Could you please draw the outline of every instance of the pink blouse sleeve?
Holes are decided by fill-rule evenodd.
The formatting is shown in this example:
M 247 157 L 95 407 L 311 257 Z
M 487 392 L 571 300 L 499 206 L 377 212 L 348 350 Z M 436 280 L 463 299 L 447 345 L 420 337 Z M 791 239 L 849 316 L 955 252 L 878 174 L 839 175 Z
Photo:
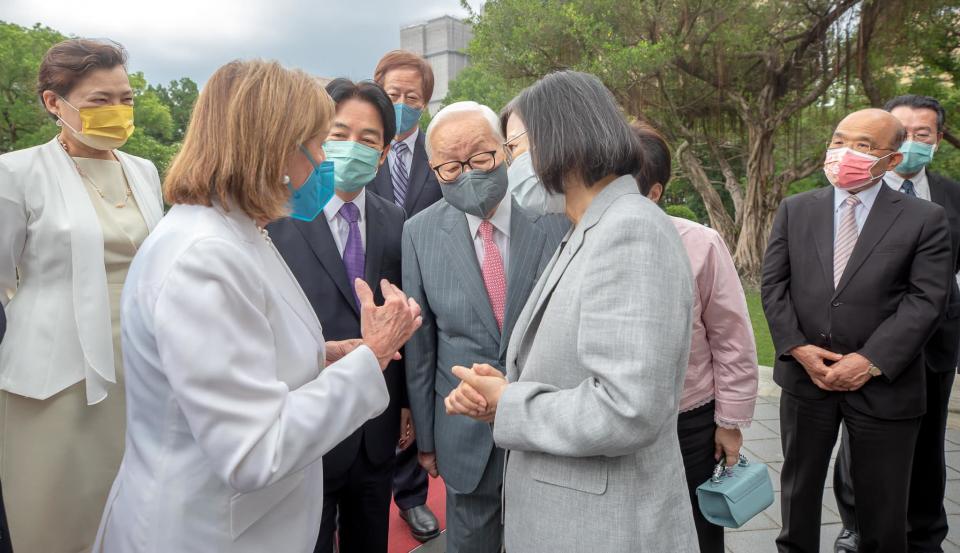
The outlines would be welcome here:
M 704 324 L 711 353 L 715 388 L 715 420 L 719 427 L 740 428 L 749 426 L 752 420 L 758 389 L 758 368 L 755 341 L 744 292 L 731 256 L 720 236 L 710 232 L 710 241 L 702 272 L 702 281 L 698 282 L 702 300 L 702 320 Z

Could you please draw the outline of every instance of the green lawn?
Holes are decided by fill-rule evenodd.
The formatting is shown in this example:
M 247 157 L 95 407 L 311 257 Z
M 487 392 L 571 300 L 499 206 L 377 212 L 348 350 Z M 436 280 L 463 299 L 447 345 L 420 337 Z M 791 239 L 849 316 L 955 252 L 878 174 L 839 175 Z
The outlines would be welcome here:
M 758 356 L 759 365 L 772 366 L 774 361 L 775 352 L 770 333 L 763 311 L 759 291 L 745 287 L 746 298 L 755 336 Z

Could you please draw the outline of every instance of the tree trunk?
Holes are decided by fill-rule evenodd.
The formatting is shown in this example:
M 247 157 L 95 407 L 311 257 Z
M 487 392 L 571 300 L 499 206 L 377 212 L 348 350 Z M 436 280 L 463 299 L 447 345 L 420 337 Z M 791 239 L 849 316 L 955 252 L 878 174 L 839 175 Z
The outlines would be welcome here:
M 710 226 L 719 233 L 730 249 L 736 243 L 737 237 L 736 224 L 724 207 L 721 197 L 713 186 L 700 162 L 691 150 L 689 143 L 684 142 L 677 149 L 677 157 L 681 168 L 703 200 L 710 222 Z
M 747 187 L 739 237 L 735 251 L 734 260 L 743 279 L 751 283 L 759 283 L 763 257 L 773 217 L 781 199 L 782 191 L 773 191 L 771 185 L 775 170 L 774 157 L 773 129 L 751 124 L 748 129 Z

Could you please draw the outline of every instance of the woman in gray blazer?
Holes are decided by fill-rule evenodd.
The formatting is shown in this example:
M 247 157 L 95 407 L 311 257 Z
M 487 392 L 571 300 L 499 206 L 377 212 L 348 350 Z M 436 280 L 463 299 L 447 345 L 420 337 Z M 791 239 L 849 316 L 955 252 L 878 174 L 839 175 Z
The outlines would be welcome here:
M 519 95 L 516 106 L 528 132 L 534 166 L 547 190 L 565 194 L 566 214 L 574 224 L 535 287 L 513 331 L 508 350 L 506 379 L 487 365 L 453 369 L 464 382 L 445 400 L 448 411 L 493 422 L 496 445 L 509 450 L 504 483 L 505 539 L 507 551 L 542 552 L 594 550 L 608 552 L 667 551 L 697 552 L 698 548 L 676 429 L 677 411 L 690 344 L 692 296 L 692 275 L 680 238 L 667 216 L 640 193 L 632 175 L 638 168 L 638 145 L 611 94 L 594 76 L 574 72 L 558 72 L 544 78 Z

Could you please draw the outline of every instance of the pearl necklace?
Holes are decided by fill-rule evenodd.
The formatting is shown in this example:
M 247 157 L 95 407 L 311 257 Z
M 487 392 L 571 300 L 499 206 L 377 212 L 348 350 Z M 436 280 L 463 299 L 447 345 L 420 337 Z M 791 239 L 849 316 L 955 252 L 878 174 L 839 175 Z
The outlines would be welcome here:
M 87 179 L 101 198 L 103 200 L 107 202 L 111 202 L 114 200 L 109 200 L 101 189 L 97 185 L 91 177 L 81 169 L 79 165 L 76 161 L 70 154 L 66 144 L 58 135 L 57 140 L 74 165 L 79 175 Z M 124 180 L 126 191 L 125 198 L 121 201 L 115 202 L 114 205 L 117 208 L 125 208 L 132 195 L 132 191 L 125 178 Z

